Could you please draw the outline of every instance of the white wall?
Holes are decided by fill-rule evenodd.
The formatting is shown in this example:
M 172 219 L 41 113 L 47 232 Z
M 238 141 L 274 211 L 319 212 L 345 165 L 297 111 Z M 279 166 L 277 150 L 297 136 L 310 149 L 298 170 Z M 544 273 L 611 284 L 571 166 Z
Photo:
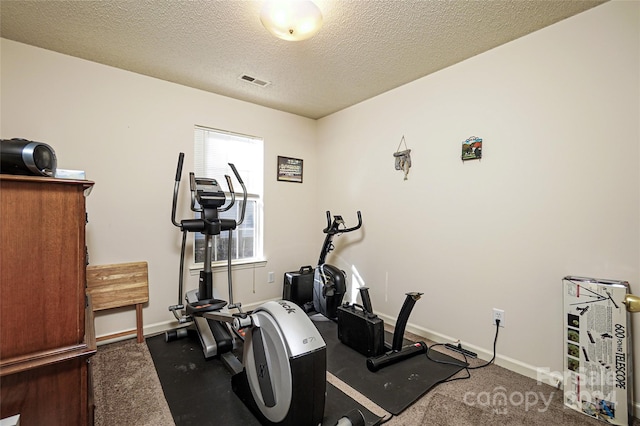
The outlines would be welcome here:
M 87 178 L 97 183 L 87 200 L 88 213 L 87 238 L 91 264 L 102 264 L 144 260 L 149 262 L 150 300 L 144 311 L 145 330 L 149 333 L 173 318 L 167 307 L 177 302 L 177 289 L 181 232 L 170 223 L 172 196 L 177 158 L 180 151 L 186 154 L 178 219 L 189 217 L 188 185 L 184 184 L 187 172 L 193 169 L 193 125 L 201 125 L 265 138 L 265 253 L 268 264 L 263 268 L 239 270 L 234 275 L 234 299 L 247 304 L 281 296 L 283 273 L 315 260 L 322 232 L 309 226 L 309 218 L 315 214 L 316 164 L 316 121 L 181 86 L 3 39 L 0 44 L 2 57 L 1 73 L 2 138 L 20 137 L 48 143 L 56 150 L 59 168 L 86 170 Z M 129 329 L 136 324 L 134 310 L 99 315 L 95 324 L 98 336 Z M 278 154 L 304 159 L 304 183 L 298 184 L 275 181 Z M 226 295 L 226 272 L 221 272 L 214 277 L 222 295 Z M 188 289 L 197 287 L 197 276 L 188 274 Z M 275 272 L 276 283 L 267 284 L 268 271 Z
M 441 339 L 459 339 L 487 356 L 491 350 L 495 329 L 491 322 L 493 307 L 505 310 L 506 327 L 500 330 L 498 349 L 501 363 L 531 373 L 534 366 L 562 371 L 561 279 L 568 274 L 630 281 L 633 290 L 640 295 L 640 179 L 639 175 L 640 65 L 640 2 L 611 2 L 320 120 L 319 125 L 318 163 L 329 165 L 319 195 L 320 205 L 350 216 L 361 209 L 365 228 L 362 241 L 342 247 L 356 236 L 337 237 L 334 261 L 347 271 L 354 265 L 369 288 L 376 310 L 395 318 L 407 291 L 423 291 L 410 320 L 415 330 Z M 404 134 L 414 162 L 406 182 L 395 168 L 393 154 Z M 461 142 L 472 135 L 483 137 L 483 159 L 461 163 Z M 640 339 L 636 339 L 636 351 L 640 352 Z

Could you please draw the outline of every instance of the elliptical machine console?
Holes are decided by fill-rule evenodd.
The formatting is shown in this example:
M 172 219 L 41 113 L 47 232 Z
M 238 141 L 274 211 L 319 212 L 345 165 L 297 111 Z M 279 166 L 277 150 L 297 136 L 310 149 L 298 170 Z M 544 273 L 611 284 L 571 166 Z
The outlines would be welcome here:
M 326 317 L 333 320 L 337 320 L 337 309 L 342 303 L 343 297 L 346 291 L 347 280 L 345 272 L 333 265 L 326 263 L 326 256 L 335 248 L 333 244 L 333 237 L 337 235 L 354 231 L 358 229 L 362 226 L 362 221 L 361 212 L 357 211 L 358 224 L 350 228 L 346 228 L 343 218 L 339 215 L 335 215 L 332 222 L 330 211 L 326 211 L 327 226 L 323 231 L 326 235 L 320 254 L 317 267 L 314 274 L 313 303 L 315 311 L 320 313 Z

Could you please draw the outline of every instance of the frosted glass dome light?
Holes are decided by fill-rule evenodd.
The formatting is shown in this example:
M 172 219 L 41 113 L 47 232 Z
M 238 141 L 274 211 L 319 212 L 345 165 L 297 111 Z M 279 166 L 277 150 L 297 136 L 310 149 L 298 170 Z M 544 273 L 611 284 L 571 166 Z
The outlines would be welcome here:
M 317 33 L 322 25 L 322 14 L 318 6 L 311 1 L 297 0 L 267 0 L 263 5 L 260 18 L 264 27 L 275 36 L 288 41 L 299 41 L 309 39 Z

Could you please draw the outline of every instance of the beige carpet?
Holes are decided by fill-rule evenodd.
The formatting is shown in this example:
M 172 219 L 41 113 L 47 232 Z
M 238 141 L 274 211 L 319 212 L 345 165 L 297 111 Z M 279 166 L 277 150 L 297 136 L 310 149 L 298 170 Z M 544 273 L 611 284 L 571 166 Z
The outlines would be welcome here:
M 94 389 L 95 407 L 95 426 L 122 426 L 126 425 L 147 426 L 173 426 L 174 422 L 167 403 L 150 354 L 146 343 L 139 344 L 133 339 L 98 347 L 97 355 L 91 359 Z
M 439 384 L 397 417 L 391 416 L 330 374 L 327 380 L 370 410 L 386 419 L 389 426 L 410 426 L 431 424 L 440 426 L 527 425 L 599 426 L 604 423 L 564 407 L 562 400 L 562 391 L 497 366 L 491 366 L 471 371 L 471 378 Z M 95 426 L 131 425 L 170 426 L 174 424 L 146 344 L 137 344 L 134 339 L 98 347 L 98 353 L 92 359 L 95 401 Z M 483 360 L 471 360 L 471 366 L 485 364 Z M 640 422 L 636 419 L 633 426 L 640 426 Z M 455 378 L 466 375 L 463 370 Z
M 387 424 L 395 426 L 432 424 L 445 426 L 510 425 L 545 426 L 552 425 L 575 426 L 602 425 L 601 422 L 564 407 L 562 400 L 562 391 L 547 385 L 539 384 L 536 381 L 496 366 L 492 365 L 479 370 L 472 370 L 470 379 L 455 381 L 438 385 L 400 415 L 391 419 Z M 472 365 L 483 364 L 483 361 L 473 361 Z M 458 376 L 466 375 L 462 371 Z
M 398 416 L 391 418 L 386 425 L 393 426 L 410 426 L 431 424 L 442 426 L 487 426 L 491 425 L 518 426 L 547 426 L 551 425 L 574 426 L 601 426 L 603 422 L 563 406 L 563 391 L 495 365 L 491 365 L 470 371 L 471 378 L 451 381 L 437 386 Z M 438 346 L 438 350 L 458 359 L 462 359 L 461 355 Z M 478 359 L 469 359 L 470 367 L 485 365 L 486 361 Z M 411 333 L 405 333 L 406 338 L 415 341 L 424 339 Z M 467 373 L 463 370 L 451 379 L 466 377 Z M 640 426 L 638 419 L 634 419 L 633 426 Z M 429 346 L 435 342 L 426 341 Z

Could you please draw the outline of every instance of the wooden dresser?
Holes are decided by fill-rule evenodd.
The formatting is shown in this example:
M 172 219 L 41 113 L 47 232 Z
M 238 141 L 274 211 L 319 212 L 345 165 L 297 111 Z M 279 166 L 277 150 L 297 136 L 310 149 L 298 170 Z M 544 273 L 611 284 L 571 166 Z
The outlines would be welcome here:
M 19 414 L 21 426 L 93 425 L 93 406 L 89 359 L 96 351 L 93 315 L 89 300 L 86 296 L 85 196 L 93 186 L 93 182 L 36 177 L 0 175 L 0 419 Z

